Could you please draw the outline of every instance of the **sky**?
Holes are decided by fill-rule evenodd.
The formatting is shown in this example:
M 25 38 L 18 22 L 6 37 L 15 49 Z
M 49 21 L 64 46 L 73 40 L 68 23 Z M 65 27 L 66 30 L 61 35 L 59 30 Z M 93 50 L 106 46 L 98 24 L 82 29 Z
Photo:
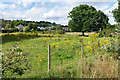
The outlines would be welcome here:
M 0 18 L 10 20 L 21 20 L 19 19 L 30 21 L 43 21 L 43 20 L 45 21 L 54 22 L 58 24 L 67 25 L 69 20 L 71 19 L 67 17 L 69 12 L 74 8 L 72 7 L 74 7 L 78 6 L 82 4 L 86 4 L 94 7 L 98 10 L 100 10 L 104 12 L 109 18 L 110 25 L 111 24 L 116 24 L 115 20 L 114 22 L 113 13 L 112 15 L 111 11 L 118 7 L 118 3 L 117 0 L 4 0 L 0 1 Z

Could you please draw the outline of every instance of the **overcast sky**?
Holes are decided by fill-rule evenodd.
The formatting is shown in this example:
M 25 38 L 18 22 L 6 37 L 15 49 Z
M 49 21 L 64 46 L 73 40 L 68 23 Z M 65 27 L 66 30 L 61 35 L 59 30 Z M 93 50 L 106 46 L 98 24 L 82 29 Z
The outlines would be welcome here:
M 86 4 L 90 5 L 94 7 L 98 10 L 99 10 L 103 11 L 107 16 L 108 14 L 109 20 L 109 21 L 111 24 L 115 24 L 116 22 L 114 20 L 112 13 L 108 12 L 111 11 L 118 7 L 118 3 L 117 0 L 3 0 L 1 1 L 0 2 L 0 18 L 13 20 L 20 19 L 26 20 L 39 21 L 46 20 L 44 21 L 57 22 L 55 23 L 60 24 L 67 25 L 69 20 L 71 20 L 67 18 L 68 14 L 73 8 L 73 7 L 77 6 L 81 4 Z

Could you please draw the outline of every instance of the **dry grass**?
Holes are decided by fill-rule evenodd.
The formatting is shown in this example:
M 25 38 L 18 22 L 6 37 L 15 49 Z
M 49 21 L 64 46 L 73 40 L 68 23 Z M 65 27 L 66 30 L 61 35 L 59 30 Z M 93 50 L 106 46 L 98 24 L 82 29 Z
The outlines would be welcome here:
M 67 32 L 64 34 L 75 35 L 82 35 L 82 32 Z M 85 32 L 85 35 L 89 35 L 93 33 L 94 32 Z
M 112 58 L 107 58 L 106 54 L 105 56 L 104 54 L 101 59 L 99 58 L 92 62 L 91 62 L 87 59 L 80 59 L 78 64 L 80 69 L 81 67 L 82 69 L 82 71 L 79 71 L 81 73 L 82 72 L 83 77 L 82 75 L 82 77 L 89 78 L 117 78 L 118 76 L 118 61 L 116 61 L 111 57 Z

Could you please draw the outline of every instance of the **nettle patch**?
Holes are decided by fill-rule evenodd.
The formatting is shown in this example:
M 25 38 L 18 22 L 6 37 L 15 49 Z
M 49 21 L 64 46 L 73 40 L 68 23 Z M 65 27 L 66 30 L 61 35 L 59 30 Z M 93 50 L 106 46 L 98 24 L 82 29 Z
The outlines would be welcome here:
M 2 61 L 2 66 L 3 72 L 2 70 L 3 77 L 16 77 L 17 75 L 22 76 L 20 75 L 24 74 L 24 72 L 30 68 L 29 62 L 27 58 L 27 55 L 30 53 L 27 52 L 23 53 L 23 51 L 18 47 L 20 46 L 15 46 L 17 45 L 14 46 L 10 49 L 7 50 L 5 54 L 4 52 L 4 55 L 2 55 L 3 60 Z

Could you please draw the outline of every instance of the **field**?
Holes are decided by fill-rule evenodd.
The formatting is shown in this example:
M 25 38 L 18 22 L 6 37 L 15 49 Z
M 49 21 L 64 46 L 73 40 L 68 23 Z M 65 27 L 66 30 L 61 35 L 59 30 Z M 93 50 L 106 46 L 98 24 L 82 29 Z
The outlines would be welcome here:
M 2 53 L 6 54 L 7 53 L 6 51 L 11 48 L 15 45 L 19 47 L 23 52 L 27 52 L 29 53 L 27 57 L 30 65 L 31 66 L 29 70 L 25 71 L 23 75 L 19 76 L 20 75 L 13 76 L 15 75 L 7 76 L 10 77 L 31 78 L 117 78 L 118 76 L 118 65 L 117 54 L 117 50 L 118 44 L 117 46 L 118 41 L 117 37 L 115 38 L 110 37 L 102 38 L 104 37 L 99 37 L 99 34 L 92 33 L 90 34 L 86 33 L 90 36 L 88 37 L 79 36 L 78 34 L 74 35 L 71 35 L 71 33 L 66 33 L 68 34 L 55 34 L 57 35 L 45 34 L 48 36 L 43 36 L 43 34 L 39 34 L 39 36 L 37 36 L 29 38 L 29 39 L 25 37 L 25 39 L 21 37 L 21 39 L 20 40 L 20 36 L 14 37 L 14 40 L 10 41 L 8 37 L 4 37 L 4 40 L 2 39 L 4 42 L 2 45 Z M 50 44 L 50 58 L 51 56 L 50 65 L 50 71 L 48 74 L 48 44 Z

